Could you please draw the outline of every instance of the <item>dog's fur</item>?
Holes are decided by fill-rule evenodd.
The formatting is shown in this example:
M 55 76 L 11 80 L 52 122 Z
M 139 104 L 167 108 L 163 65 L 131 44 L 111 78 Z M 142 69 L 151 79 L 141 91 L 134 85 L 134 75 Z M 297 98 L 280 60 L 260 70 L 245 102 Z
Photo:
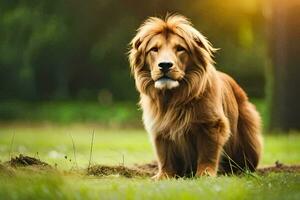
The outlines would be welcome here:
M 245 93 L 231 77 L 215 69 L 213 58 L 214 49 L 204 36 L 196 30 L 186 18 L 180 15 L 171 15 L 163 19 L 152 17 L 145 21 L 138 30 L 130 45 L 129 60 L 136 84 L 137 89 L 140 93 L 140 105 L 143 111 L 143 119 L 146 130 L 149 132 L 155 148 L 159 166 L 159 173 L 153 178 L 160 179 L 168 177 L 197 175 L 198 176 L 207 175 L 215 176 L 218 170 L 225 172 L 236 172 L 248 169 L 252 171 L 256 169 L 261 155 L 262 145 L 260 130 L 260 117 L 254 106 L 249 102 Z M 162 73 L 158 64 L 165 61 L 174 63 L 167 73 Z

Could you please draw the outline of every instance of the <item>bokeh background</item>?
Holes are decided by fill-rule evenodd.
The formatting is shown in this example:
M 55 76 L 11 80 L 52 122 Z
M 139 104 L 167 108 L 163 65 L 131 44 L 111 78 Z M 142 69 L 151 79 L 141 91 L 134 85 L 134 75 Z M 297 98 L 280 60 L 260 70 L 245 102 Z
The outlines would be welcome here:
M 297 26 L 299 22 L 297 11 L 300 3 L 293 3 L 293 9 L 285 9 L 293 16 L 288 16 L 281 12 L 284 6 L 278 1 L 245 0 L 241 1 L 233 0 L 187 0 L 183 1 L 173 0 L 150 0 L 146 1 L 134 0 L 91 0 L 87 1 L 73 0 L 1 0 L 0 5 L 0 119 L 1 123 L 12 122 L 94 123 L 110 127 L 141 127 L 140 112 L 137 107 L 138 96 L 131 76 L 127 59 L 128 44 L 140 24 L 149 16 L 165 16 L 167 12 L 183 14 L 192 20 L 196 28 L 202 32 L 211 42 L 213 46 L 220 49 L 215 56 L 217 69 L 230 74 L 246 91 L 262 113 L 265 124 L 277 128 L 290 129 L 299 128 L 300 121 L 299 115 L 289 114 L 285 109 L 294 103 L 278 97 L 286 96 L 295 100 L 295 94 L 300 96 L 296 87 L 300 61 L 297 55 L 290 59 L 284 52 L 288 52 L 289 46 L 284 38 L 290 38 L 290 44 L 294 46 L 291 52 L 299 51 L 299 38 Z M 281 79 L 279 86 L 273 84 L 278 78 L 275 74 L 285 74 L 285 78 Z M 276 30 L 288 30 L 287 26 L 292 28 L 292 35 L 285 35 Z M 290 117 L 299 121 L 286 125 L 282 120 Z M 287 89 L 292 90 L 293 96 L 281 93 Z M 280 84 L 287 80 L 296 80 L 289 85 Z M 290 75 L 281 71 L 288 71 L 289 65 L 292 70 Z M 294 61 L 285 65 L 283 61 L 288 59 Z M 292 108 L 293 114 L 296 109 L 300 110 L 299 106 Z M 282 59 L 278 61 L 278 55 L 284 55 Z M 276 123 L 269 123 L 269 119 L 274 119 Z M 278 92 L 274 87 L 283 87 Z M 278 72 L 276 66 L 280 66 L 282 70 Z M 268 117 L 272 115 L 281 117 Z M 286 26 L 286 21 L 291 22 Z
M 300 150 L 300 0 L 47 0 L 0 0 L 0 199 L 209 199 L 261 199 L 300 199 L 300 178 L 299 174 Z M 216 68 L 229 74 L 242 86 L 258 109 L 263 119 L 264 151 L 258 167 L 274 166 L 265 170 L 268 174 L 250 173 L 246 170 L 237 176 L 221 176 L 216 179 L 207 178 L 177 179 L 154 182 L 147 178 L 126 178 L 121 175 L 128 174 L 127 167 L 134 170 L 137 165 L 153 164 L 155 153 L 141 121 L 141 112 L 137 107 L 138 97 L 127 59 L 128 45 L 140 24 L 150 16 L 164 16 L 168 13 L 181 13 L 188 17 L 219 51 L 215 54 Z M 39 165 L 31 165 L 24 160 L 24 156 L 48 163 L 52 168 L 45 168 Z M 91 166 L 99 169 L 99 176 L 88 176 Z M 101 169 L 103 165 L 114 169 L 109 176 Z M 19 160 L 22 167 L 11 166 L 12 160 Z

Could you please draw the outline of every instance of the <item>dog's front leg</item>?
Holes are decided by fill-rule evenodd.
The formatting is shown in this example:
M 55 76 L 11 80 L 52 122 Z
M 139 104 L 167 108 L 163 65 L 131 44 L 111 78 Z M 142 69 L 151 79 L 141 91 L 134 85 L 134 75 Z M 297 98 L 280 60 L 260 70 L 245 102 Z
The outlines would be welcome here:
M 151 177 L 156 180 L 158 180 L 170 178 L 174 177 L 176 175 L 173 164 L 174 164 L 174 151 L 172 147 L 172 143 L 171 141 L 160 136 L 158 136 L 154 138 L 154 144 L 156 152 L 158 164 L 158 172 L 155 176 Z
M 220 156 L 224 145 L 228 139 L 230 134 L 228 122 L 225 118 L 225 120 L 219 120 L 215 122 L 211 123 L 205 124 L 202 132 L 197 135 L 197 148 L 198 154 L 197 167 L 196 176 L 206 176 L 204 175 L 212 176 L 216 176 L 218 168 Z

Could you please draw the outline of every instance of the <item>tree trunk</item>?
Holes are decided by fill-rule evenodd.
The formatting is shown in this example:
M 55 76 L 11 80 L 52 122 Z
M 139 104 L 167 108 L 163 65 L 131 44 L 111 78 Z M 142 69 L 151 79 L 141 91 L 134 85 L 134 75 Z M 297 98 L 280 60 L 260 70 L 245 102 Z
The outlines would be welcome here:
M 270 76 L 272 80 L 271 111 L 270 121 L 269 125 L 271 130 L 281 130 L 285 131 L 296 130 L 300 130 L 300 0 L 289 0 L 285 1 L 279 0 L 271 0 L 271 17 L 269 23 L 269 32 L 270 30 L 269 44 L 272 62 L 272 67 Z

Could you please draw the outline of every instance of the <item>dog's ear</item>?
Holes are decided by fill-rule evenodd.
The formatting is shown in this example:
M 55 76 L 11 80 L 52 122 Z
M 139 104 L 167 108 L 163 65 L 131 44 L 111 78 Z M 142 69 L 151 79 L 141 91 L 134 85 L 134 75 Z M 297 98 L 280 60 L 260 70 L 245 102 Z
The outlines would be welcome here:
M 130 45 L 129 56 L 128 56 L 131 69 L 132 74 L 133 74 L 137 71 L 141 70 L 144 64 L 144 56 L 145 56 L 143 52 L 143 48 L 141 48 L 142 42 L 142 40 L 138 33 L 132 40 L 129 45 Z
M 210 42 L 208 41 L 206 37 L 204 37 L 200 32 L 194 39 L 197 45 L 201 48 L 205 50 L 209 55 L 213 57 L 215 52 L 219 49 L 214 48 Z
M 140 46 L 142 42 L 140 38 L 137 38 L 135 42 L 134 40 L 133 47 L 136 49 L 138 49 Z
M 149 85 L 151 84 L 151 80 L 150 73 L 146 70 L 145 69 L 145 60 L 146 54 L 145 50 L 147 42 L 147 38 L 146 40 L 145 37 L 141 36 L 140 32 L 139 31 L 135 37 L 134 37 L 130 43 L 130 47 L 128 59 L 129 58 L 131 73 L 134 77 L 137 90 L 141 93 L 149 93 L 150 89 Z
M 207 64 L 214 63 L 213 57 L 214 59 L 214 53 L 219 49 L 214 48 L 211 43 L 207 40 L 207 38 L 197 31 L 196 31 L 191 35 L 193 35 L 194 47 L 194 52 L 201 63 L 202 65 L 206 66 Z

